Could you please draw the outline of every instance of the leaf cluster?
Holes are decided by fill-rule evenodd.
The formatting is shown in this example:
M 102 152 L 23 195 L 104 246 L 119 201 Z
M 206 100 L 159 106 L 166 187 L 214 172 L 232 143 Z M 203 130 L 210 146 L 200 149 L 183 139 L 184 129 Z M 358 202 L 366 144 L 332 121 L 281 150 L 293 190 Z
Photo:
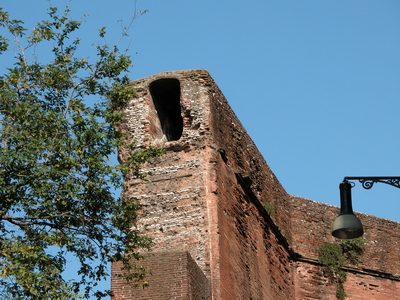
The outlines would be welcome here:
M 0 30 L 4 31 L 0 38 L 0 54 L 7 53 L 12 40 L 18 50 L 15 56 L 15 62 L 0 79 L 0 283 L 0 294 L 7 298 L 20 299 L 75 299 L 81 296 L 86 298 L 93 294 L 99 298 L 109 295 L 110 291 L 96 291 L 95 285 L 107 276 L 107 263 L 121 259 L 131 269 L 132 260 L 125 259 L 124 253 L 130 253 L 128 257 L 140 259 L 139 249 L 148 249 L 153 242 L 139 231 L 131 230 L 139 204 L 126 201 L 115 195 L 115 190 L 123 187 L 123 175 L 141 177 L 140 164 L 163 152 L 155 148 L 134 152 L 126 162 L 118 166 L 110 162 L 119 147 L 128 147 L 131 143 L 128 137 L 114 129 L 124 120 L 123 109 L 134 93 L 126 73 L 133 62 L 128 55 L 119 53 L 118 45 L 94 45 L 94 60 L 76 56 L 80 38 L 70 39 L 71 35 L 80 28 L 83 22 L 70 20 L 68 7 L 61 15 L 54 6 L 49 11 L 49 19 L 38 23 L 30 33 L 23 26 L 23 21 L 11 19 L 8 13 L 0 9 Z M 61 275 L 67 265 L 66 254 L 71 252 L 80 263 L 77 267 L 78 279 L 67 282 Z M 44 42 L 51 42 L 51 54 L 48 62 L 39 62 L 26 54 Z M 132 279 L 141 280 L 144 274 L 143 270 L 131 272 Z M 103 28 L 98 34 L 103 38 L 105 33 Z
M 347 295 L 345 292 L 343 284 L 347 281 L 347 275 L 343 268 L 347 260 L 348 261 L 354 264 L 359 262 L 359 257 L 365 249 L 365 241 L 364 236 L 356 239 L 343 240 L 341 244 L 333 243 L 327 243 L 321 246 L 318 250 L 319 255 L 318 258 L 319 263 L 321 264 L 329 279 L 336 282 L 337 288 L 336 295 L 337 299 L 341 300 L 345 299 Z
M 338 275 L 342 280 L 346 280 L 346 273 L 342 269 L 345 262 L 345 258 L 343 254 L 343 250 L 341 246 L 337 244 L 333 243 L 327 243 L 319 248 L 319 255 L 318 259 L 320 264 L 323 266 L 325 271 L 332 275 Z
M 344 290 L 343 284 L 346 280 L 347 276 L 346 272 L 342 269 L 344 265 L 345 261 L 345 257 L 343 255 L 343 250 L 341 246 L 337 244 L 333 243 L 327 243 L 319 248 L 319 255 L 318 259 L 324 270 L 327 274 L 329 279 L 336 281 L 337 288 L 336 293 L 337 299 L 342 300 L 347 296 Z
M 264 208 L 271 217 L 275 216 L 276 213 L 274 208 L 273 205 L 268 202 L 265 202 L 263 205 Z
M 359 258 L 365 250 L 365 244 L 366 240 L 363 236 L 358 238 L 354 239 L 343 240 L 341 244 L 342 249 L 344 254 L 349 262 L 353 264 L 357 264 L 359 262 Z

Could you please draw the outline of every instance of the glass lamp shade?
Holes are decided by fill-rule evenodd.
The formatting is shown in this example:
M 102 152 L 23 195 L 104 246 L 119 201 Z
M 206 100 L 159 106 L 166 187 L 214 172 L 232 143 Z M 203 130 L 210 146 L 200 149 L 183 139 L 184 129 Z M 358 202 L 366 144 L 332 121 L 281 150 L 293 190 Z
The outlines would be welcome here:
M 352 239 L 360 237 L 363 235 L 363 227 L 361 221 L 352 213 L 348 214 L 342 214 L 338 216 L 335 220 L 333 224 L 332 233 L 333 236 L 340 239 Z

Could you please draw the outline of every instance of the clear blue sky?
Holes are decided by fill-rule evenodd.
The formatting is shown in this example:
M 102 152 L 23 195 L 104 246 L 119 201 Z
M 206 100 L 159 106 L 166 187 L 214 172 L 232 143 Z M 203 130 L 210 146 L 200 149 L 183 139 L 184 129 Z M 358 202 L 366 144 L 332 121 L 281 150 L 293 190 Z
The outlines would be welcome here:
M 282 184 L 289 193 L 333 205 L 339 205 L 339 184 L 345 176 L 400 176 L 399 140 L 397 131 L 400 117 L 400 2 L 396 0 L 308 0 L 286 1 L 252 0 L 248 1 L 224 0 L 168 0 L 138 0 L 136 10 L 150 9 L 148 13 L 136 20 L 127 39 L 135 63 L 130 74 L 133 80 L 164 71 L 201 68 L 208 70 L 225 95 L 237 115 Z M 122 0 L 74 0 L 69 4 L 74 17 L 80 19 L 83 14 L 89 15 L 81 33 L 82 40 L 87 46 L 98 41 L 96 30 L 104 26 L 108 28 L 110 42 L 116 40 L 121 30 L 117 20 L 125 20 L 126 25 L 135 10 L 134 1 Z M 400 190 L 381 183 L 367 191 L 357 182 L 353 192 L 353 206 L 355 210 L 400 222 Z M 44 18 L 47 0 L 14 0 L 1 3 L 2 7 L 17 18 L 32 22 Z M 53 1 L 54 5 L 66 5 L 68 1 Z

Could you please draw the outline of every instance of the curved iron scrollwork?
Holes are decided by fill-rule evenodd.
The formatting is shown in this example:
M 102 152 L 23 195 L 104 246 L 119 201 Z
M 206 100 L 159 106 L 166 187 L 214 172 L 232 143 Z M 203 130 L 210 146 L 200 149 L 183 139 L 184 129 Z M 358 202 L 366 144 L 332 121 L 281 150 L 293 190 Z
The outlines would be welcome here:
M 371 189 L 376 181 L 363 179 L 359 179 L 359 181 L 362 185 L 364 189 Z
M 384 183 L 395 187 L 400 188 L 400 177 L 345 177 L 343 181 L 344 182 L 348 182 L 348 180 L 358 180 L 362 185 L 364 189 L 371 189 L 376 182 Z

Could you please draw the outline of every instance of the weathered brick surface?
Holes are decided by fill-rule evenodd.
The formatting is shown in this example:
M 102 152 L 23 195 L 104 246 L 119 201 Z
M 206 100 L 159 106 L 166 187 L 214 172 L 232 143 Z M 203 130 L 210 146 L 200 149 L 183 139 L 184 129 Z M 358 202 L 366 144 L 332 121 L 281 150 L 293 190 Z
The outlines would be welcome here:
M 187 249 L 203 270 L 208 272 L 206 266 L 208 262 L 206 252 L 207 235 L 206 214 L 206 204 L 204 200 L 203 173 L 201 162 L 202 153 L 195 151 L 179 155 L 175 152 L 169 152 L 160 159 L 155 159 L 152 166 L 148 166 L 153 175 L 149 178 L 149 182 L 132 183 L 130 190 L 125 193 L 126 199 L 138 200 L 142 204 L 140 224 L 147 226 L 148 231 L 155 240 L 156 244 L 154 248 L 155 251 L 169 249 Z
M 314 258 L 318 256 L 318 248 L 327 242 L 332 242 L 336 239 L 330 235 L 333 221 L 339 213 L 339 208 L 333 206 L 302 198 L 292 196 L 293 214 L 293 247 L 294 251 L 305 257 Z M 366 247 L 364 253 L 360 258 L 360 262 L 357 267 L 361 269 L 369 269 L 380 272 L 396 275 L 400 275 L 400 223 L 360 213 L 356 213 L 363 224 L 364 230 L 364 236 L 366 240 Z
M 396 300 L 400 299 L 400 281 L 394 279 L 390 279 L 371 272 L 363 272 L 363 273 L 352 270 L 347 270 L 347 279 L 344 285 L 344 288 L 347 295 L 347 299 L 358 300 L 374 300 L 391 299 Z M 296 294 L 295 299 L 311 299 L 334 300 L 336 299 L 336 287 L 335 282 L 331 282 L 323 275 L 323 271 L 319 265 L 308 262 L 297 261 L 295 264 L 295 276 Z
M 347 275 L 345 289 L 349 299 L 400 299 L 400 223 L 387 220 L 364 214 L 357 213 L 364 226 L 364 236 L 366 240 L 365 251 L 360 257 L 359 263 L 355 265 L 346 264 Z M 321 267 L 317 265 L 318 257 L 318 250 L 324 243 L 336 241 L 330 234 L 333 221 L 339 213 L 340 208 L 302 198 L 292 196 L 293 249 L 300 257 L 296 265 L 295 275 L 297 299 L 334 299 L 334 286 L 329 284 L 323 274 Z
M 345 286 L 345 290 L 348 295 L 348 299 L 357 300 L 380 300 L 385 299 L 400 300 L 400 282 L 396 280 L 389 280 L 385 278 L 363 274 L 348 272 L 347 279 Z
M 209 241 L 207 215 L 206 178 L 207 154 L 203 151 L 208 143 L 208 133 L 207 87 L 197 82 L 210 79 L 208 74 L 201 69 L 192 73 L 184 72 L 167 72 L 139 80 L 133 83 L 137 91 L 137 97 L 132 100 L 127 110 L 128 121 L 124 129 L 129 132 L 140 148 L 149 144 L 163 147 L 167 147 L 169 151 L 161 158 L 155 159 L 151 163 L 144 166 L 144 170 L 152 173 L 147 182 L 133 180 L 127 183 L 131 186 L 124 194 L 125 199 L 139 200 L 143 207 L 141 211 L 141 225 L 145 225 L 156 242 L 155 251 L 173 249 L 187 249 L 205 274 L 209 275 Z M 181 106 L 183 117 L 184 129 L 180 140 L 168 142 L 163 134 L 160 122 L 149 89 L 150 84 L 157 80 L 166 78 L 179 78 L 181 91 Z M 124 159 L 128 153 L 121 151 L 120 159 Z M 132 122 L 131 119 L 139 119 Z
M 211 121 L 210 131 L 213 143 L 217 145 L 219 151 L 226 160 L 226 164 L 231 171 L 239 174 L 246 179 L 247 184 L 259 201 L 263 203 L 267 202 L 273 205 L 276 212 L 274 221 L 288 241 L 291 242 L 291 233 L 290 200 L 288 195 L 274 174 L 271 170 L 263 157 L 230 107 L 227 101 L 215 84 L 210 87 L 210 108 L 212 112 L 210 115 Z
M 293 298 L 293 281 L 288 252 L 278 239 L 276 229 L 270 226 L 272 221 L 258 200 L 248 187 L 240 184 L 231 169 L 226 165 L 221 157 L 216 157 L 215 163 L 217 177 L 215 187 L 215 193 L 218 197 L 215 209 L 217 213 L 219 238 L 218 243 L 213 250 L 218 251 L 219 261 L 215 262 L 213 267 L 219 268 L 219 281 L 213 299 L 276 299 Z
M 128 284 L 123 277 L 117 277 L 116 275 L 121 272 L 120 264 L 113 264 L 113 286 L 114 290 L 119 292 L 111 299 L 115 300 L 132 299 L 153 300 L 157 299 L 180 300 L 211 300 L 209 281 L 193 260 L 187 251 L 182 251 L 176 250 L 174 251 L 168 251 L 154 252 L 143 261 L 139 262 L 143 267 L 152 272 L 147 277 L 151 284 L 150 288 L 144 288 L 140 287 L 134 288 Z
M 155 256 L 147 261 L 148 266 L 169 265 L 158 271 L 160 275 L 149 278 L 150 287 L 139 293 L 113 276 L 112 287 L 117 299 L 195 299 L 211 296 L 212 300 L 254 299 L 335 299 L 335 287 L 328 282 L 317 262 L 318 248 L 326 242 L 332 242 L 331 225 L 338 212 L 338 208 L 302 198 L 288 195 L 275 176 L 231 109 L 223 94 L 204 69 L 161 73 L 133 82 L 138 93 L 127 109 L 128 119 L 122 130 L 129 132 L 139 148 L 153 145 L 166 147 L 167 153 L 142 167 L 153 174 L 146 181 L 126 180 L 129 187 L 123 197 L 142 203 L 139 226 L 147 226 L 149 235 L 155 239 Z M 361 214 L 368 243 L 360 264 L 345 266 L 349 276 L 345 286 L 350 299 L 371 299 L 397 299 L 399 294 L 400 246 L 400 224 Z M 189 280 L 180 281 L 176 278 L 169 284 L 160 278 L 171 274 L 180 274 Z M 163 106 L 156 101 L 171 101 L 177 97 L 179 113 L 171 111 L 175 105 Z M 268 201 L 275 209 L 275 216 L 269 216 L 263 206 Z M 170 290 L 179 289 L 181 298 L 170 298 Z M 129 153 L 122 150 L 119 159 L 124 160 Z M 161 291 L 164 284 L 169 285 L 161 294 L 153 294 Z M 175 116 L 172 121 L 165 116 L 170 113 Z M 118 265 L 113 265 L 113 273 L 118 272 Z M 187 253 L 187 259 L 182 261 L 183 253 Z

